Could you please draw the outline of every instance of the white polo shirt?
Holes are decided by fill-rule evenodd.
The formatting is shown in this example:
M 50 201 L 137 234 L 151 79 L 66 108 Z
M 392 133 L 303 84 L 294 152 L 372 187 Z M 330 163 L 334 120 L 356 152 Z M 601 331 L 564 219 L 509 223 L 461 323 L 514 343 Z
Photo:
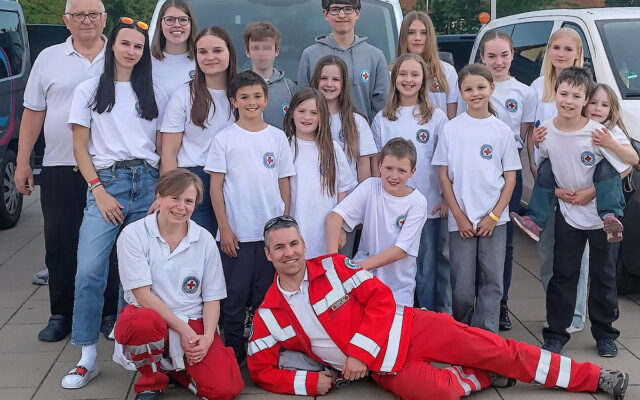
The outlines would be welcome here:
M 431 103 L 445 112 L 445 116 L 447 112 L 447 105 L 453 103 L 457 104 L 460 96 L 458 85 L 458 75 L 454 67 L 448 63 L 440 60 L 440 64 L 443 71 L 449 87 L 449 92 L 447 93 L 440 90 L 439 83 L 434 81 L 430 84 L 434 85 L 428 90 L 428 96 Z M 437 90 L 432 91 L 433 87 Z
M 111 111 L 105 111 L 101 114 L 94 110 L 94 101 L 100 77 L 95 77 L 80 84 L 75 90 L 70 112 L 68 123 L 90 128 L 90 134 L 88 150 L 95 168 L 102 169 L 109 167 L 116 161 L 135 159 L 144 159 L 153 167 L 157 167 L 160 157 L 156 152 L 156 131 L 160 129 L 160 123 L 167 101 L 167 97 L 161 88 L 154 86 L 154 90 L 159 116 L 150 121 L 140 117 L 138 100 L 130 82 L 115 82 L 115 103 Z
M 221 131 L 214 138 L 204 167 L 205 171 L 225 174 L 223 186 L 226 213 L 231 228 L 240 242 L 254 242 L 263 241 L 263 225 L 271 218 L 282 215 L 284 211 L 284 205 L 279 188 L 278 179 L 295 175 L 293 159 L 286 136 L 283 131 L 270 125 L 258 132 L 247 131 L 234 123 Z
M 420 111 L 416 105 L 409 107 L 399 107 L 396 113 L 397 120 L 393 121 L 389 120 L 382 115 L 382 111 L 377 114 L 372 123 L 372 131 L 379 152 L 389 140 L 398 137 L 409 140 L 415 145 L 417 153 L 416 171 L 413 176 L 409 178 L 408 185 L 417 188 L 427 199 L 428 207 L 427 218 L 440 218 L 439 211 L 432 215 L 430 211 L 442 202 L 442 193 L 439 180 L 438 167 L 430 165 L 437 144 L 439 136 L 448 120 L 446 113 L 439 108 L 434 109 L 431 119 L 426 124 L 420 124 L 418 119 L 414 113 Z
M 370 127 L 366 119 L 357 113 L 354 113 L 354 118 L 359 137 L 359 156 L 364 156 L 376 154 L 378 152 L 374 141 Z M 340 117 L 340 112 L 330 115 L 330 127 L 333 140 L 339 143 L 346 155 L 347 153 L 345 140 L 342 134 L 342 123 Z M 357 179 L 357 159 L 349 160 L 348 155 L 347 157 L 353 176 Z
M 193 319 L 202 317 L 203 312 L 203 302 L 219 300 L 226 298 L 226 286 L 218 249 L 215 241 L 209 232 L 192 221 L 188 220 L 188 230 L 186 235 L 172 253 L 168 244 L 161 236 L 158 227 L 157 212 L 126 226 L 118 238 L 117 245 L 120 278 L 124 291 L 124 297 L 128 304 L 140 306 L 131 290 L 150 285 L 151 292 L 160 298 L 176 316 Z
M 305 274 L 300 286 L 299 290 L 292 292 L 287 291 L 282 288 L 279 282 L 279 277 L 276 279 L 277 287 L 289 305 L 305 333 L 310 339 L 311 350 L 313 354 L 335 369 L 341 371 L 346 360 L 346 356 L 337 346 L 330 337 L 318 319 L 313 308 L 310 303 L 309 296 L 309 283 L 306 270 Z
M 361 183 L 358 187 L 332 210 L 344 219 L 343 225 L 347 231 L 352 231 L 358 224 L 363 224 L 362 235 L 358 252 L 354 257 L 354 261 L 362 261 L 395 246 L 405 251 L 407 256 L 395 262 L 370 271 L 386 285 L 390 288 L 397 304 L 412 307 L 414 302 L 415 280 L 417 269 L 416 258 L 418 254 L 421 233 L 426 220 L 427 202 L 423 195 L 416 189 L 405 197 L 397 197 L 385 192 L 380 178 L 370 177 Z
M 213 105 L 210 109 L 208 117 L 205 122 L 206 130 L 193 124 L 191 117 L 192 102 L 189 84 L 182 84 L 173 94 L 166 108 L 160 131 L 164 133 L 183 133 L 181 145 L 177 157 L 177 166 L 185 168 L 205 165 L 210 146 L 214 136 L 220 131 L 233 123 L 235 119 L 230 111 L 230 105 L 225 90 L 219 90 L 209 89 L 215 105 L 215 113 Z
M 154 84 L 161 87 L 169 97 L 183 84 L 193 79 L 195 72 L 195 60 L 188 59 L 188 53 L 177 55 L 173 55 L 163 52 L 164 60 L 159 60 L 152 56 L 151 58 L 152 62 L 153 80 Z
M 73 152 L 72 133 L 67 123 L 75 88 L 82 82 L 88 79 L 102 74 L 104 67 L 104 50 L 106 46 L 107 38 L 103 35 L 104 46 L 100 53 L 91 61 L 78 53 L 73 46 L 73 39 L 70 35 L 64 43 L 54 45 L 42 50 L 35 61 L 31 70 L 24 94 L 24 107 L 36 111 L 46 111 L 44 123 L 44 133 L 46 146 L 44 151 L 43 166 L 62 166 L 77 165 Z
M 491 102 L 497 111 L 499 119 L 510 127 L 513 133 L 518 148 L 522 148 L 524 143 L 520 135 L 521 125 L 523 123 L 534 122 L 535 118 L 537 100 L 534 90 L 528 86 L 511 77 L 508 81 L 494 82 L 495 87 L 494 92 L 491 97 Z

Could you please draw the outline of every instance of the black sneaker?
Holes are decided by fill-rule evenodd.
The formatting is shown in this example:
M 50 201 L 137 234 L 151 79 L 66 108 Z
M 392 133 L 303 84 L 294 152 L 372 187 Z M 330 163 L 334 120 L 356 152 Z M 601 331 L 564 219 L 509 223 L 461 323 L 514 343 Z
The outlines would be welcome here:
M 616 357 L 618 353 L 618 349 L 613 339 L 607 339 L 599 339 L 596 341 L 597 351 L 600 356 L 605 357 Z
M 558 339 L 552 338 L 547 338 L 541 348 L 545 350 L 549 351 L 553 353 L 561 354 L 563 346 L 563 345 Z
M 492 387 L 502 388 L 506 388 L 514 386 L 516 384 L 516 380 L 512 378 L 509 378 L 489 371 L 489 375 Z
M 144 390 L 144 391 L 137 393 L 136 392 L 135 400 L 158 400 L 160 397 L 161 391 L 159 390 Z
M 60 341 L 64 339 L 71 333 L 72 327 L 71 319 L 62 315 L 52 315 L 49 320 L 47 325 L 44 329 L 39 332 L 38 337 L 39 341 L 50 342 L 56 342 Z
M 624 398 L 629 381 L 629 375 L 623 372 L 614 370 L 601 369 L 597 388 L 608 393 L 616 400 L 623 400 Z
M 249 339 L 252 333 L 252 321 L 254 314 L 254 310 L 250 308 L 246 309 L 246 314 L 244 324 L 244 329 L 243 336 L 245 339 Z
M 513 327 L 512 326 L 509 316 L 509 312 L 508 307 L 506 302 L 501 302 L 500 305 L 499 326 L 499 330 L 502 331 L 509 330 Z

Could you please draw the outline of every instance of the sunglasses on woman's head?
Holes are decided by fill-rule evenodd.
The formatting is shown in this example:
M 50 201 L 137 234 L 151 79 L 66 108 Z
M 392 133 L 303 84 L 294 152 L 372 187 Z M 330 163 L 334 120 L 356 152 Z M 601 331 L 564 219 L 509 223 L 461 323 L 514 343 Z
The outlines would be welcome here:
M 144 22 L 137 20 L 132 19 L 134 18 L 126 17 L 121 17 L 118 21 L 126 25 L 133 25 L 134 23 L 140 28 L 144 30 L 148 30 L 148 26 L 149 25 Z

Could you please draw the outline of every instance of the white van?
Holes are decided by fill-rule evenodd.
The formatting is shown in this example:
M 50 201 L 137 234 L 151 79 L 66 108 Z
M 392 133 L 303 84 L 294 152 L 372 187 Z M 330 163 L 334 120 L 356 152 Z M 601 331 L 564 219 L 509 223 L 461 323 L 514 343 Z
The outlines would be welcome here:
M 248 24 L 258 21 L 268 21 L 275 25 L 282 35 L 282 41 L 279 55 L 275 61 L 276 68 L 283 70 L 288 78 L 296 81 L 300 57 L 304 48 L 315 43 L 315 36 L 330 33 L 330 27 L 323 17 L 321 4 L 321 0 L 188 0 L 194 10 L 199 30 L 212 25 L 221 26 L 231 35 L 236 52 L 239 72 L 251 68 L 251 62 L 244 54 L 243 31 Z M 361 0 L 362 6 L 360 16 L 355 27 L 356 35 L 367 36 L 370 44 L 382 50 L 389 64 L 395 57 L 399 31 L 403 16 L 401 8 L 398 0 Z M 158 0 L 150 25 L 150 37 L 152 37 L 158 22 L 158 12 L 165 0 Z
M 575 30 L 582 39 L 584 52 L 585 67 L 591 69 L 597 82 L 605 83 L 613 88 L 621 101 L 623 120 L 632 138 L 640 141 L 640 57 L 636 40 L 640 40 L 640 7 L 625 7 L 623 8 L 567 9 L 546 10 L 524 13 L 496 19 L 483 26 L 476 38 L 470 57 L 470 62 L 479 62 L 478 45 L 485 32 L 491 29 L 496 29 L 507 32 L 512 38 L 514 45 L 514 58 L 511 68 L 511 75 L 525 84 L 529 84 L 542 73 L 541 69 L 545 55 L 546 45 L 551 34 L 559 28 L 567 27 Z M 526 152 L 523 152 L 523 200 L 529 199 L 533 183 L 533 179 L 529 170 Z

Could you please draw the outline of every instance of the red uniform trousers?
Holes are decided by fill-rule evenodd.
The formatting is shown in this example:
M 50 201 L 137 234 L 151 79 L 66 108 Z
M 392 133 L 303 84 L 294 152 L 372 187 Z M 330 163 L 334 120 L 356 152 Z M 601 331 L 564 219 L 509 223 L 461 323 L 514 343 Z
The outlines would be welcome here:
M 596 392 L 601 367 L 590 363 L 580 363 L 525 343 L 503 338 L 493 333 L 457 322 L 448 314 L 419 310 L 415 309 L 412 330 L 405 364 L 397 375 L 382 375 L 373 373 L 372 377 L 380 387 L 395 394 L 403 400 L 426 399 L 458 399 L 474 391 L 478 391 L 491 385 L 488 371 L 529 383 L 535 381 L 548 387 L 562 387 L 572 392 Z M 454 366 L 444 369 L 435 368 L 430 362 L 453 364 Z
M 160 370 L 160 364 L 168 338 L 168 330 L 166 322 L 157 312 L 151 309 L 129 305 L 123 309 L 115 327 L 115 334 L 116 340 L 128 349 L 140 375 L 134 387 L 136 393 L 146 390 L 162 390 L 166 388 L 169 380 L 168 376 Z M 234 353 L 231 348 L 225 347 L 220 336 L 216 332 L 214 341 L 202 361 L 190 366 L 185 359 L 185 371 L 168 371 L 178 382 L 203 399 L 216 399 L 224 400 L 233 398 L 243 390 L 244 384 Z M 200 336 L 204 331 L 202 319 L 188 321 L 189 325 Z

